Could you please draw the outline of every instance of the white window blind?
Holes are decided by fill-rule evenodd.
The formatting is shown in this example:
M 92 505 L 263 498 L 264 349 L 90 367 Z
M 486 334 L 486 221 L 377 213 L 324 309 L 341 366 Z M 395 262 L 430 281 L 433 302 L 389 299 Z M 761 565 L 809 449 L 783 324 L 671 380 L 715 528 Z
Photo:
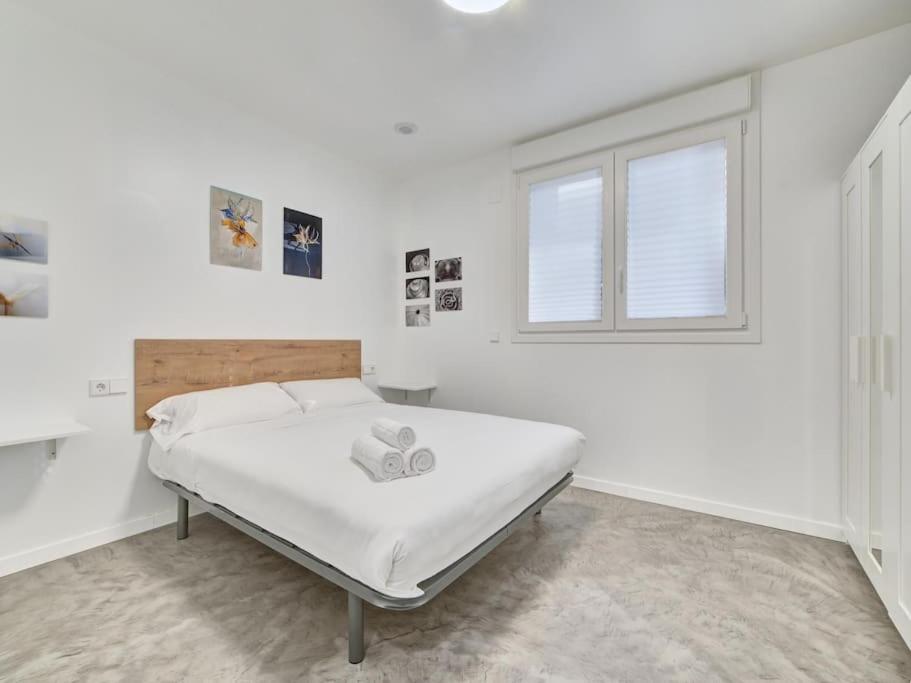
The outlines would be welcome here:
M 602 316 L 602 279 L 603 187 L 601 169 L 595 169 L 529 185 L 528 246 L 528 322 L 573 322 L 600 321 Z
M 727 169 L 726 141 L 721 139 L 664 153 L 628 160 L 627 218 L 626 311 L 628 319 L 694 318 L 726 315 Z

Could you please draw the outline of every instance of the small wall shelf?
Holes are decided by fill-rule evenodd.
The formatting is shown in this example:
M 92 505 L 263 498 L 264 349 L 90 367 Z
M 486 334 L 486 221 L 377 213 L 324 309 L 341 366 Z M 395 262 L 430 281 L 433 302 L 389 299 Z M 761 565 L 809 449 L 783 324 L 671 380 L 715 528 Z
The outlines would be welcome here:
M 427 400 L 429 404 L 433 392 L 437 387 L 436 383 L 431 381 L 416 382 L 400 381 L 379 381 L 377 385 L 379 389 L 402 391 L 405 395 L 405 399 L 408 400 L 410 392 L 427 392 Z
M 90 432 L 90 428 L 72 419 L 52 419 L 44 421 L 34 420 L 0 427 L 0 448 L 5 447 L 40 442 L 48 442 L 50 446 L 49 456 L 55 459 L 57 452 L 57 440 Z

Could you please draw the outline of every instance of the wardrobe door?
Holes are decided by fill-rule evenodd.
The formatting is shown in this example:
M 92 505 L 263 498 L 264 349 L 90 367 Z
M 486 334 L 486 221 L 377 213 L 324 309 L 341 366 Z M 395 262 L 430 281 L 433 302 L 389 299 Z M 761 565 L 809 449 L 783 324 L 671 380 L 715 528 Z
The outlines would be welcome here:
M 893 132 L 890 143 L 897 151 L 898 196 L 901 246 L 901 265 L 903 273 L 901 285 L 901 338 L 899 347 L 903 359 L 911 358 L 911 81 L 909 80 L 890 109 Z M 900 468 L 898 591 L 895 607 L 890 606 L 891 616 L 907 642 L 911 643 L 911 400 L 901 403 L 902 428 Z M 911 390 L 911 362 L 901 364 L 901 390 Z
M 886 116 L 861 152 L 861 213 L 864 275 L 862 279 L 863 299 L 862 324 L 864 335 L 863 350 L 863 406 L 865 429 L 861 466 L 862 496 L 861 529 L 862 537 L 855 547 L 858 557 L 883 600 L 895 594 L 897 567 L 897 508 L 898 416 L 894 389 L 892 345 L 899 335 L 895 325 L 898 286 L 898 247 L 896 226 L 889 215 L 889 196 L 896 193 L 888 188 L 896 155 L 887 148 L 889 116 Z
M 863 287 L 864 267 L 861 211 L 860 159 L 858 155 L 845 174 L 842 184 L 843 301 L 843 375 L 846 380 L 843 385 L 843 510 L 845 532 L 849 543 L 857 550 L 863 547 L 863 509 L 865 498 L 863 484 L 864 425 L 865 421 L 863 340 L 864 336 L 863 315 Z

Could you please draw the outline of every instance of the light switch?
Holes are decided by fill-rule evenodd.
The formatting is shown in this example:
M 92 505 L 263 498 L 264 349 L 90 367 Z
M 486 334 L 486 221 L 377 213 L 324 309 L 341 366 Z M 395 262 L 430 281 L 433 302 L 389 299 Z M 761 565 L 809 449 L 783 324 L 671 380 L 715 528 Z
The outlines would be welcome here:
M 115 395 L 126 394 L 129 390 L 129 382 L 127 378 L 113 378 L 109 380 L 110 395 Z
M 376 375 L 376 365 L 371 363 L 372 364 L 364 364 L 362 368 L 362 374 L 366 376 L 369 375 Z
M 499 343 L 500 339 L 500 334 L 498 330 L 493 330 L 490 334 L 489 341 L 492 343 Z
M 109 380 L 105 379 L 94 379 L 89 381 L 89 395 L 93 397 L 100 396 L 105 396 L 111 394 Z

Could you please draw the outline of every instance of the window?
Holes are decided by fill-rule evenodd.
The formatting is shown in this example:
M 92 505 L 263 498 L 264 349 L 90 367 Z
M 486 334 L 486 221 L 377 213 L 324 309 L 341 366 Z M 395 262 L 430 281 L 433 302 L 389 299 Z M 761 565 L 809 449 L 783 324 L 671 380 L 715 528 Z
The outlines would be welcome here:
M 519 293 L 521 314 L 520 329 L 527 331 L 597 331 L 613 328 L 613 297 L 602 285 L 612 271 L 613 237 L 603 228 L 613 221 L 613 154 L 600 154 L 526 173 L 520 177 L 520 192 L 525 199 L 518 207 L 519 220 L 526 228 L 520 236 L 522 256 L 520 267 L 522 282 Z
M 742 130 L 740 119 L 650 139 L 595 155 L 518 175 L 518 335 L 533 340 L 537 334 L 558 332 L 589 333 L 567 341 L 668 341 L 705 339 L 720 332 L 745 329 L 742 170 Z M 684 338 L 673 333 L 690 333 Z
M 597 321 L 602 320 L 602 270 L 603 183 L 601 168 L 531 184 L 529 190 L 528 318 L 530 322 Z

